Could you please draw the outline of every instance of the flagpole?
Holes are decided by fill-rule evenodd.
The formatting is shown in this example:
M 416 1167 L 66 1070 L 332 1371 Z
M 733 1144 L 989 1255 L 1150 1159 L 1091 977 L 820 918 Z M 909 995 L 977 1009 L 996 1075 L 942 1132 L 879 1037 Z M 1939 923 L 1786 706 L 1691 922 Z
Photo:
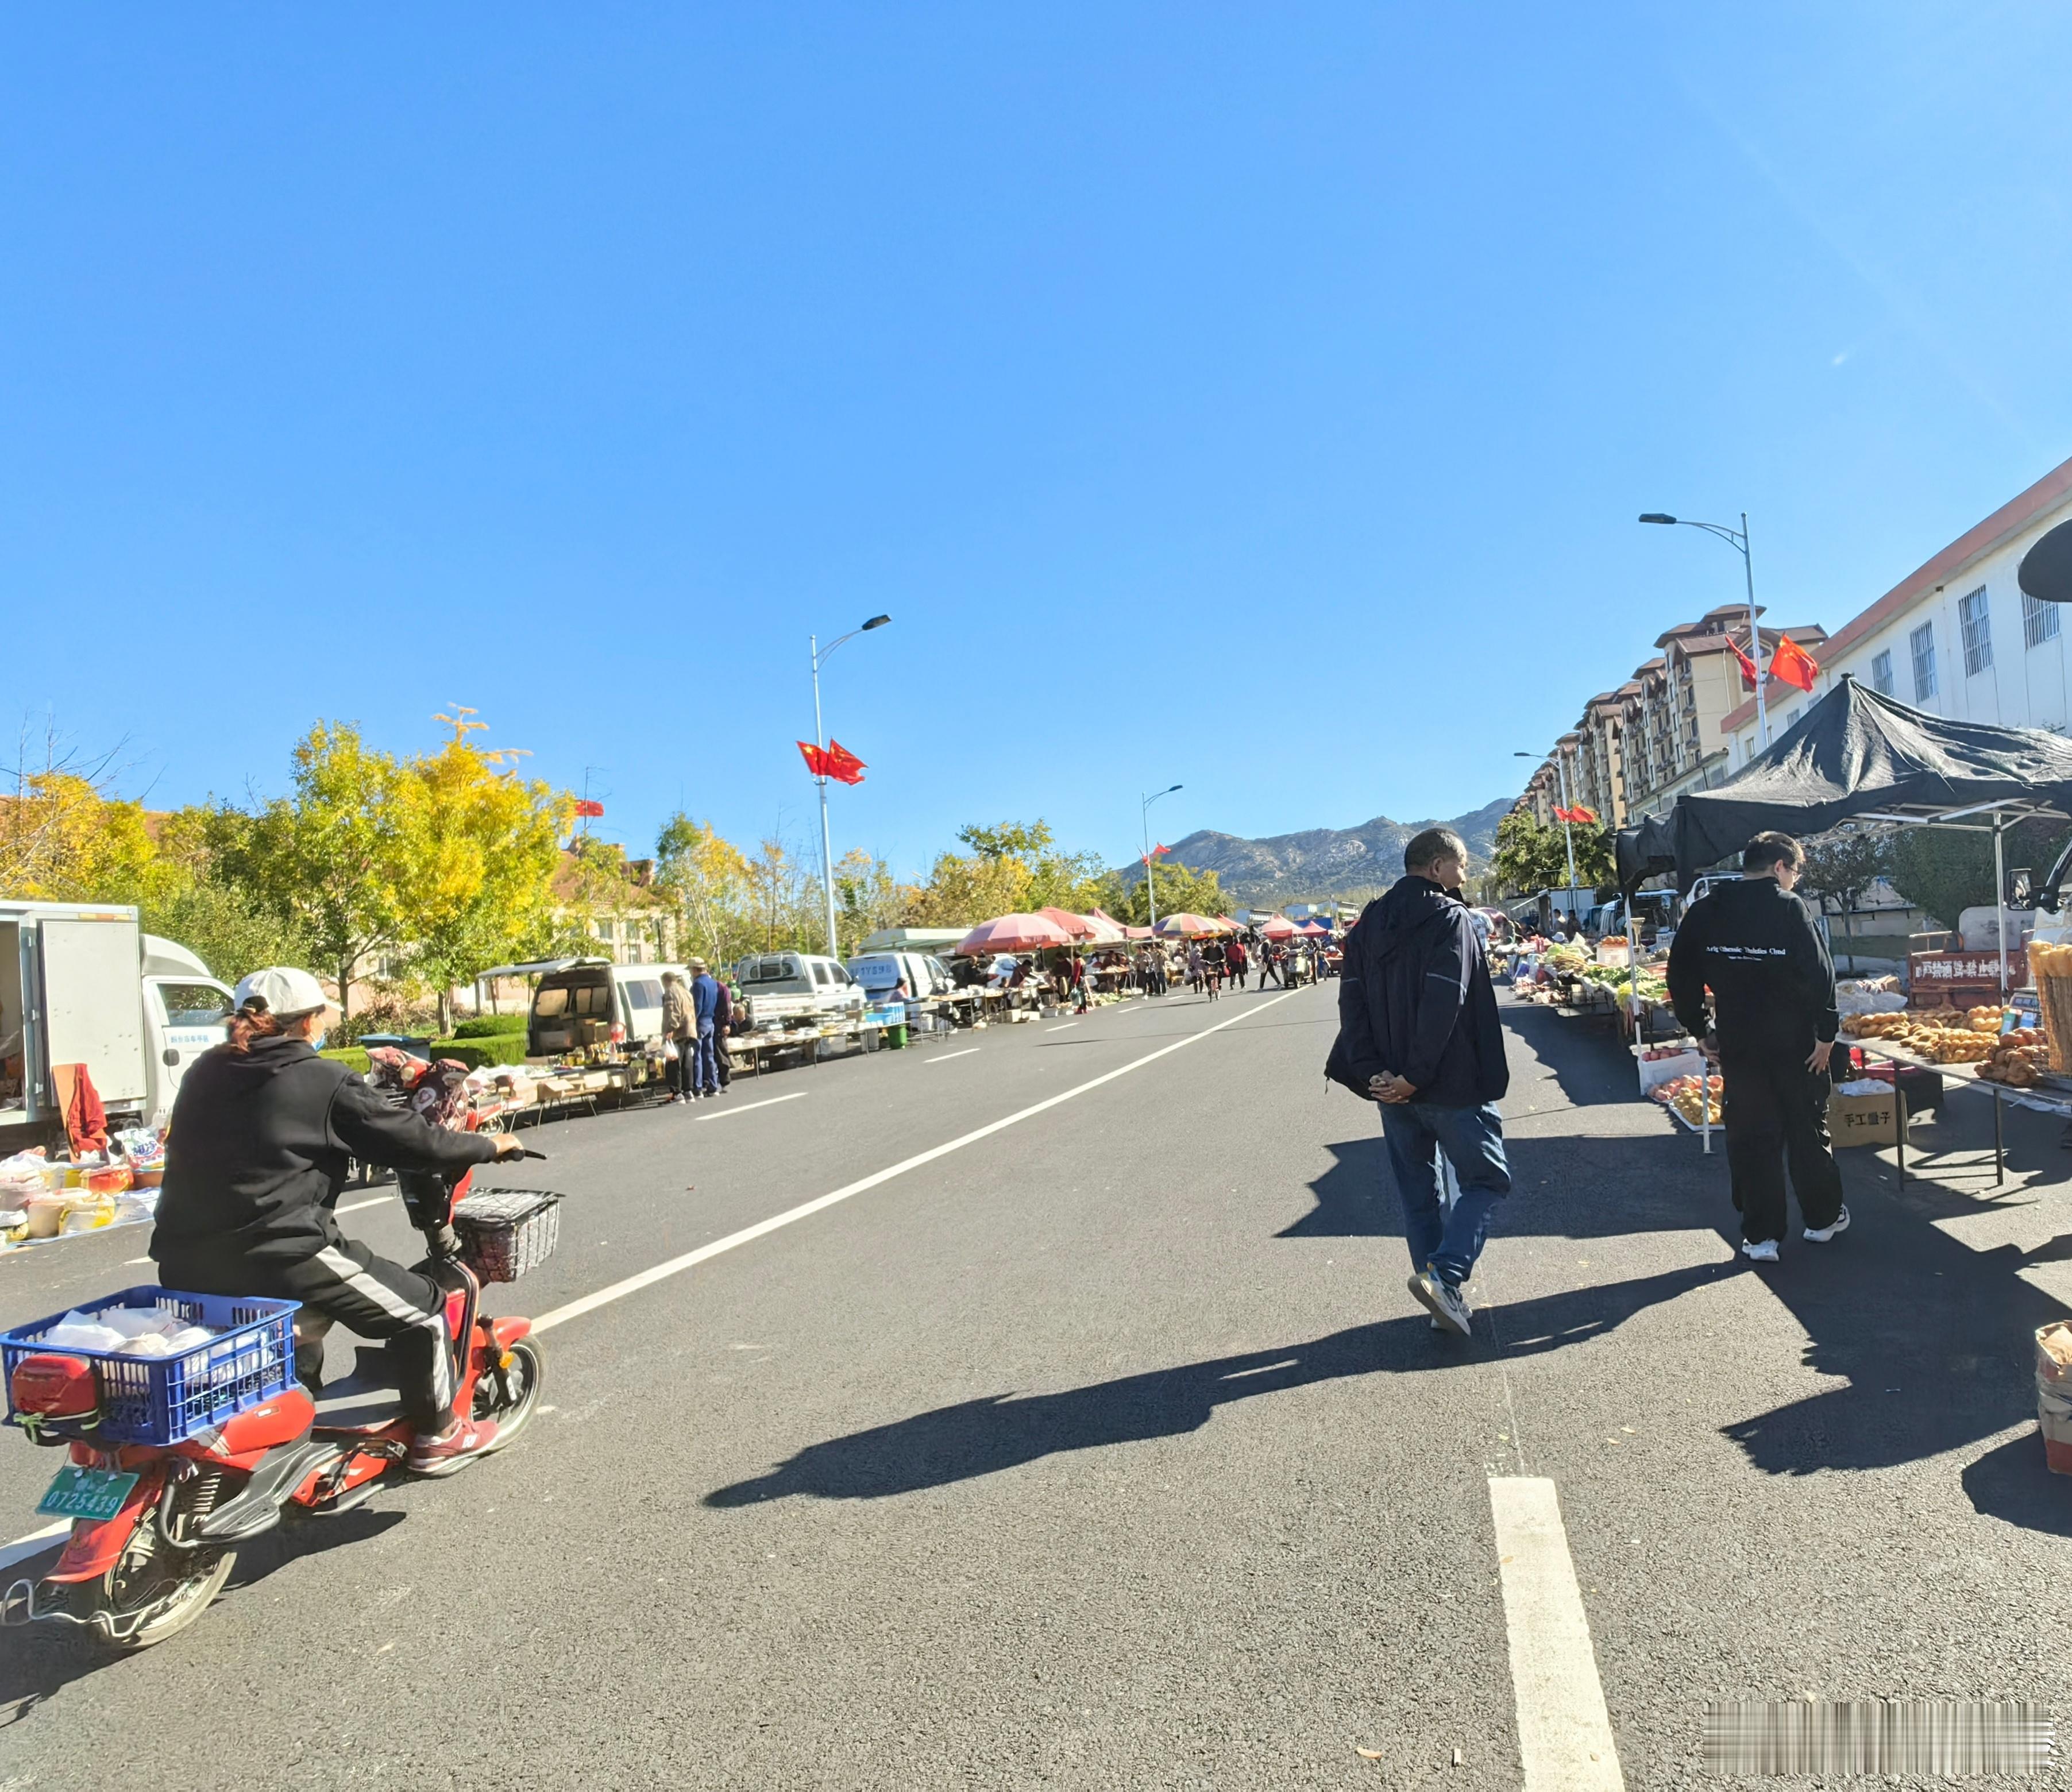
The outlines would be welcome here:
M 834 889 L 832 872 L 831 837 L 827 789 L 828 778 L 823 770 L 815 779 L 819 788 L 819 803 L 823 841 L 823 866 L 828 956 L 839 959 Z M 821 701 L 818 675 L 821 656 L 818 649 L 816 635 L 809 635 L 815 710 L 815 742 L 816 752 L 824 753 Z
M 1149 906 L 1149 924 L 1154 933 L 1157 924 L 1155 890 L 1155 868 L 1151 853 L 1148 830 L 1148 810 L 1149 804 L 1184 787 L 1177 783 L 1160 792 L 1143 795 L 1141 805 L 1141 827 Z

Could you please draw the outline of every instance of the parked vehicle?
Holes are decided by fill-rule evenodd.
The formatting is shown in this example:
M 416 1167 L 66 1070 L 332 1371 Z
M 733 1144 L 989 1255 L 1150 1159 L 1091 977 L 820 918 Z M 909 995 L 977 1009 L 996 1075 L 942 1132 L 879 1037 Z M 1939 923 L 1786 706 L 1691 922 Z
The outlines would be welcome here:
M 825 956 L 786 951 L 750 956 L 740 960 L 734 968 L 751 1030 L 761 1030 L 808 1022 L 860 1019 L 866 1005 L 866 990 L 839 960 Z
M 664 1035 L 662 973 L 672 970 L 688 976 L 683 966 L 660 964 L 623 965 L 602 957 L 557 960 L 543 973 L 533 995 L 528 1025 L 527 1055 L 545 1058 L 603 1042 L 657 1043 Z
M 170 1112 L 180 1079 L 195 1057 L 224 1038 L 232 994 L 195 954 L 171 941 L 142 933 L 138 910 L 128 906 L 0 902 L 0 1154 L 39 1144 L 53 1147 L 64 1137 L 61 1101 L 51 1074 L 55 1067 L 84 1064 L 113 1126 L 140 1124 Z
M 1543 933 L 1549 932 L 1556 917 L 1575 916 L 1580 926 L 1585 913 L 1597 905 L 1594 889 L 1578 886 L 1543 890 L 1535 900 L 1538 922 Z
M 39 1510 L 75 1515 L 70 1542 L 41 1580 L 17 1579 L 0 1597 L 0 1623 L 53 1621 L 89 1630 L 112 1646 L 134 1650 L 165 1639 L 194 1622 L 228 1580 L 239 1545 L 274 1528 L 285 1516 L 334 1515 L 363 1503 L 407 1459 L 413 1437 L 376 1348 L 360 1352 L 361 1370 L 314 1398 L 293 1376 L 292 1302 L 185 1296 L 144 1288 L 105 1305 L 150 1305 L 154 1300 L 209 1310 L 187 1316 L 230 1328 L 205 1349 L 185 1357 L 147 1358 L 5 1345 L 10 1416 L 39 1445 L 65 1447 L 69 1456 Z M 536 1410 L 545 1362 L 529 1319 L 480 1313 L 481 1280 L 467 1258 L 483 1247 L 455 1238 L 456 1206 L 469 1189 L 471 1170 L 453 1180 L 406 1173 L 399 1178 L 407 1210 L 427 1242 L 433 1273 L 447 1289 L 457 1409 L 498 1424 L 483 1457 L 507 1447 Z M 476 1260 L 493 1279 L 512 1279 L 512 1259 L 493 1250 Z M 541 1260 L 552 1244 L 551 1227 L 532 1239 L 524 1267 Z M 53 1318 L 10 1338 L 49 1330 Z
M 861 956 L 848 960 L 846 968 L 852 978 L 864 988 L 870 1005 L 874 1006 L 893 997 L 901 982 L 906 984 L 907 997 L 920 1001 L 949 993 L 956 988 L 954 976 L 939 957 L 906 951 L 887 951 Z
M 1673 890 L 1643 890 L 1635 892 L 1634 904 L 1638 922 L 1640 936 L 1643 943 L 1652 943 L 1663 928 L 1669 926 L 1677 903 Z M 1583 919 L 1583 932 L 1594 939 L 1627 933 L 1627 914 L 1623 899 L 1615 899 L 1589 910 Z

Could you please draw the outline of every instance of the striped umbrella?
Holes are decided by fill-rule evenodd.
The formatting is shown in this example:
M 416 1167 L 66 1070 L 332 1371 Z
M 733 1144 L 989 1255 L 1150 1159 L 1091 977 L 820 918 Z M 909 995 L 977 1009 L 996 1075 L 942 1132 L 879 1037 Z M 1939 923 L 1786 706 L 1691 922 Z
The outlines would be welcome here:
M 1011 914 L 985 923 L 971 931 L 954 949 L 954 956 L 977 956 L 992 953 L 1016 952 L 1053 947 L 1070 947 L 1072 938 L 1054 922 L 1040 914 Z

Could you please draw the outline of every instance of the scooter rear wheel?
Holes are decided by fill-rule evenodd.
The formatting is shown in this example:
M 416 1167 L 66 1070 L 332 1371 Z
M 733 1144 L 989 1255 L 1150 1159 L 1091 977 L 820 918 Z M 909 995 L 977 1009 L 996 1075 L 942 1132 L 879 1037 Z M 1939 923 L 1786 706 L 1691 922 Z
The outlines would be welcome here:
M 510 1444 L 536 1410 L 544 1376 L 544 1351 L 537 1342 L 527 1337 L 510 1346 L 508 1367 L 490 1366 L 479 1376 L 475 1385 L 472 1416 L 475 1420 L 494 1419 L 498 1425 L 498 1434 L 485 1453 L 492 1453 Z
M 152 1646 L 181 1631 L 199 1618 L 220 1593 L 236 1564 L 235 1550 L 204 1547 L 186 1552 L 165 1546 L 152 1527 L 140 1527 L 130 1549 L 97 1586 L 92 1610 L 101 1635 L 113 1647 L 131 1652 Z

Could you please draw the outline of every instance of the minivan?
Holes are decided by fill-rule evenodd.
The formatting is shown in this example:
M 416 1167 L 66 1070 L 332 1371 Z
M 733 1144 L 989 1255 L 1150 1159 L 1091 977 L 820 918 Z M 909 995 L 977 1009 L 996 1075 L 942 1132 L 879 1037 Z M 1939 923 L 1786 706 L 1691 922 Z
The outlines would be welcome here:
M 612 1041 L 615 1025 L 623 1029 L 619 1037 L 628 1044 L 656 1043 L 664 1037 L 662 975 L 668 970 L 689 980 L 683 966 L 664 964 L 621 965 L 603 958 L 570 960 L 543 975 L 534 993 L 528 1025 L 528 1056 L 548 1057 Z

